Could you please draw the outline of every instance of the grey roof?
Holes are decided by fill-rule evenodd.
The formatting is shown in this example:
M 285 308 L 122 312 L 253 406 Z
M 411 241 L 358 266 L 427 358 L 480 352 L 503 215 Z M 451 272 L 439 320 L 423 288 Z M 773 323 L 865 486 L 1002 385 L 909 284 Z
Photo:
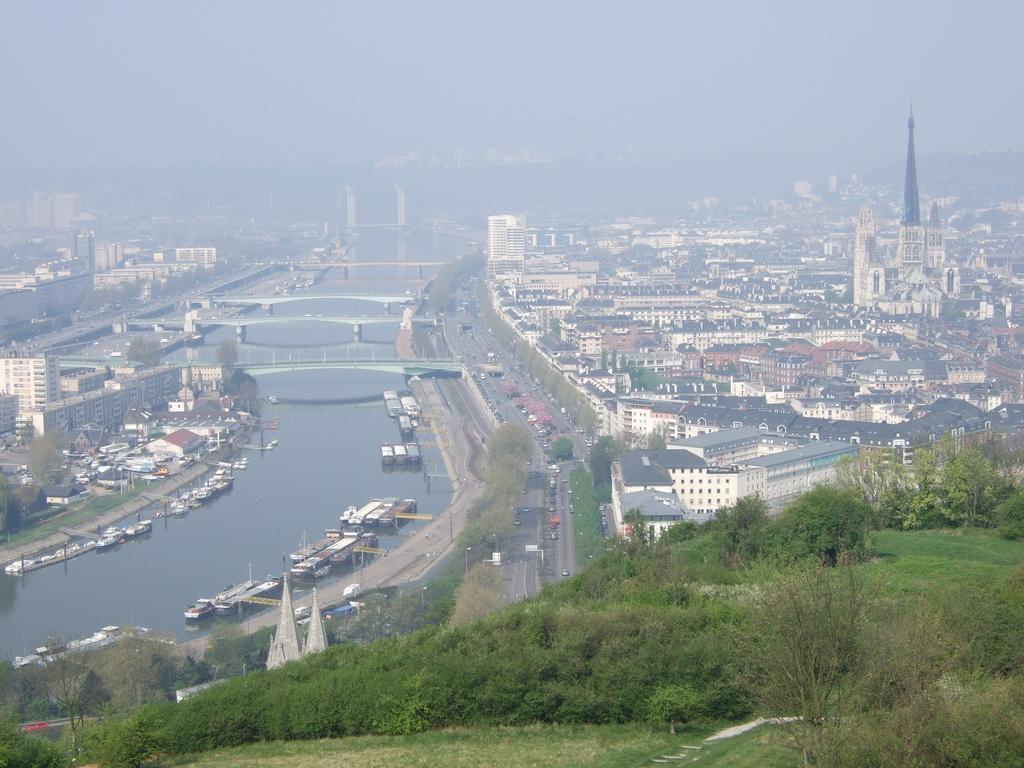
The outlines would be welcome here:
M 621 495 L 621 506 L 624 511 L 638 509 L 643 517 L 649 521 L 682 521 L 687 520 L 704 521 L 707 517 L 698 517 L 672 493 L 648 490 L 641 490 Z
M 764 432 L 758 428 L 745 426 L 740 428 L 723 429 L 688 438 L 682 438 L 672 441 L 672 446 L 702 448 L 709 448 L 736 442 L 759 439 Z
M 744 464 L 768 468 L 819 457 L 824 457 L 835 454 L 855 454 L 859 451 L 856 446 L 848 442 L 828 441 L 812 441 L 802 446 L 788 450 L 759 457 L 745 461 Z
M 707 462 L 687 450 L 652 450 L 636 449 L 621 456 L 619 461 L 623 479 L 626 485 L 671 485 L 671 479 L 668 470 L 673 469 L 704 467 Z

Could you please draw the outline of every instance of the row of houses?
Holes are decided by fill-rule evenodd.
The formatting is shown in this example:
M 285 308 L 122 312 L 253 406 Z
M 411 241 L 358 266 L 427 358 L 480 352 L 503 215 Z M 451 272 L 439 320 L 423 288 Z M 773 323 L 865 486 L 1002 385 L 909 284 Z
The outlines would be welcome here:
M 627 513 L 636 507 L 656 534 L 677 521 L 703 522 L 712 518 L 720 509 L 732 506 L 741 498 L 754 495 L 776 503 L 793 497 L 831 479 L 837 463 L 845 457 L 856 457 L 860 450 L 851 443 L 775 437 L 750 428 L 736 428 L 673 442 L 668 448 L 659 450 L 635 449 L 624 454 L 612 466 L 612 511 L 617 530 L 623 530 Z

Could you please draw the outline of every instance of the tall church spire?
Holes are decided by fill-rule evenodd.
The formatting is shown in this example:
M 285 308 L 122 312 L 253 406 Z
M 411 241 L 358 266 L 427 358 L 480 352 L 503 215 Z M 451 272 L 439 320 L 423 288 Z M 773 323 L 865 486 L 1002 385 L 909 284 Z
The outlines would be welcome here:
M 300 654 L 297 631 L 292 603 L 291 586 L 286 572 L 284 577 L 279 619 L 276 631 L 269 650 L 267 668 L 272 669 L 299 658 Z
M 313 592 L 312 603 L 307 635 L 302 652 L 303 656 L 323 651 L 327 648 L 327 643 L 325 630 L 317 596 L 316 588 L 314 587 Z
M 911 106 L 908 122 L 908 141 L 903 212 L 901 223 L 905 225 L 917 225 L 921 224 L 920 207 L 917 180 L 914 135 L 915 123 Z

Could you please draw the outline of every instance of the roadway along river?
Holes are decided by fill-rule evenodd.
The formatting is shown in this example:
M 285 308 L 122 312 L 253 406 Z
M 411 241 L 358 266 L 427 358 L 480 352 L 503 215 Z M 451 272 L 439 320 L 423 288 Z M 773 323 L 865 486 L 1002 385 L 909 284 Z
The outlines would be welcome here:
M 128 542 L 107 553 L 93 553 L 16 578 L 0 575 L 0 659 L 26 654 L 52 635 L 70 639 L 87 636 L 105 625 L 138 625 L 181 638 L 190 636 L 181 611 L 196 597 L 209 596 L 248 577 L 250 563 L 254 578 L 282 571 L 282 556 L 298 547 L 304 532 L 310 541 L 319 538 L 325 528 L 337 526 L 340 513 L 348 506 L 383 496 L 418 499 L 420 511 L 434 515 L 444 510 L 452 494 L 449 480 L 432 477 L 429 486 L 423 472 L 384 471 L 380 464 L 379 444 L 399 441 L 399 431 L 380 402 L 367 405 L 266 405 L 263 417 L 279 419 L 276 449 L 263 455 L 249 451 L 249 470 L 237 473 L 233 491 L 184 517 L 154 520 L 154 532 L 145 540 Z M 361 343 L 353 343 L 352 327 L 315 321 L 315 316 L 383 315 L 384 306 L 363 301 L 311 300 L 277 306 L 274 317 L 294 316 L 295 322 L 252 326 L 240 348 L 239 363 L 300 358 L 394 356 L 393 341 L 398 323 L 366 326 Z M 313 370 L 260 376 L 261 393 L 307 401 L 380 394 L 385 389 L 404 389 L 402 375 L 361 371 Z M 321 282 L 309 293 L 395 293 L 394 276 L 407 277 L 407 269 L 373 268 L 363 281 Z M 430 237 L 408 253 L 427 258 L 454 258 L 463 247 L 456 241 Z M 204 347 L 179 351 L 170 359 L 214 359 L 217 344 L 235 336 L 233 327 L 211 332 Z M 375 250 L 365 240 L 360 245 L 359 259 L 390 259 L 389 233 L 376 233 L 372 240 L 384 244 Z M 444 466 L 436 448 L 424 434 L 425 467 L 431 475 L 444 475 Z M 391 548 L 423 522 L 404 524 L 401 534 L 382 537 L 382 547 Z M 344 572 L 328 578 L 356 580 Z

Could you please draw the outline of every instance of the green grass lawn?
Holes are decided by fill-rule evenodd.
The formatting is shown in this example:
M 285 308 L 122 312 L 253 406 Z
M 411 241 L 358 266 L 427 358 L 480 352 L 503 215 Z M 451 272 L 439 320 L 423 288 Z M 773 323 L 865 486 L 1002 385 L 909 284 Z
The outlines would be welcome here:
M 875 558 L 869 567 L 882 577 L 885 588 L 897 594 L 918 593 L 923 590 L 984 582 L 998 577 L 1009 569 L 1024 563 L 1024 542 L 1002 540 L 995 531 L 988 529 L 954 529 L 910 531 L 882 530 L 872 535 Z
M 133 488 L 122 494 L 115 492 L 94 496 L 67 511 L 59 513 L 36 525 L 11 534 L 9 543 L 11 547 L 42 539 L 56 532 L 62 527 L 78 527 L 96 517 L 133 498 L 149 488 L 145 483 L 139 482 Z M 5 538 L 4 545 L 9 544 Z
M 794 768 L 799 764 L 795 753 L 780 743 L 779 733 L 768 727 L 731 739 L 704 745 L 702 739 L 706 732 L 682 732 L 676 737 L 641 726 L 534 726 L 518 728 L 452 729 L 402 737 L 358 737 L 315 741 L 273 742 L 216 751 L 208 754 L 162 761 L 159 765 L 231 768 L 325 768 L 342 764 L 347 768 L 432 768 L 439 765 L 445 768 L 572 768 L 630 768 L 660 764 L 697 765 L 707 768 Z M 685 745 L 700 746 L 700 750 L 684 749 Z M 666 759 L 683 754 L 681 759 Z

